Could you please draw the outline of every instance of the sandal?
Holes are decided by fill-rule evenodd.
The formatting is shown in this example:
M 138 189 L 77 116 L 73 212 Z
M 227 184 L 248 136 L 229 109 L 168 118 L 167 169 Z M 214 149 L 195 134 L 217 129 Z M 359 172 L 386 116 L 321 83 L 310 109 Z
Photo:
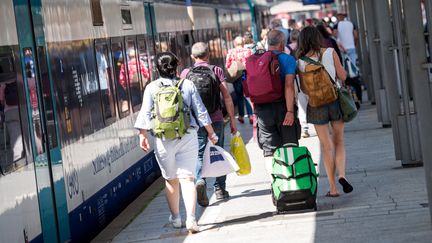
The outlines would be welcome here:
M 329 192 L 331 191 L 327 192 L 328 193 L 324 196 L 329 197 L 339 197 L 340 196 L 339 193 L 333 194 L 332 194 Z
M 352 185 L 348 183 L 348 182 L 345 178 L 341 177 L 340 179 L 339 177 L 339 183 L 342 185 L 344 193 L 349 193 L 353 191 L 353 189 Z

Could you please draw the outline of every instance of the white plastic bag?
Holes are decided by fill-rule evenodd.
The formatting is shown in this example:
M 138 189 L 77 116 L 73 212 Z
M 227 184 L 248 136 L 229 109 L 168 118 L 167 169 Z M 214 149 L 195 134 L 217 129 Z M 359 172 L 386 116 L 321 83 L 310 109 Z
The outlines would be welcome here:
M 211 141 L 208 141 L 207 145 L 204 152 L 204 157 L 202 171 L 202 177 L 206 178 L 207 177 L 217 177 L 229 174 L 235 172 L 239 170 L 239 168 L 236 162 L 230 153 L 229 153 L 222 148 L 216 145 L 213 145 Z
M 358 72 L 358 68 L 349 57 L 350 56 L 346 56 L 345 60 L 347 72 L 348 72 L 348 77 L 353 78 L 358 77 L 359 73 Z

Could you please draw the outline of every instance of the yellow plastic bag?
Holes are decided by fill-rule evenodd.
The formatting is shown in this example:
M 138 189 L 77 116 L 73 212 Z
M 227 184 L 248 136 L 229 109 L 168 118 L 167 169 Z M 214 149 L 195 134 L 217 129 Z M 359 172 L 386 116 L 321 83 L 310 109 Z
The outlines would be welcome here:
M 240 169 L 237 172 L 238 175 L 247 175 L 251 173 L 251 166 L 249 156 L 240 133 L 238 133 L 234 136 L 232 136 L 231 141 L 231 150 L 230 148 L 231 153 L 234 157 Z

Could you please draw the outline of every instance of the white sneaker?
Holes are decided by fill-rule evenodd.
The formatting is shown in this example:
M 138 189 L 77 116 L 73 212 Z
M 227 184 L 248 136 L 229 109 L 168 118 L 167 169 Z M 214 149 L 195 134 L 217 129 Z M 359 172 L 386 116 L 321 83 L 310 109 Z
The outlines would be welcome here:
M 169 221 L 173 226 L 175 228 L 180 228 L 182 227 L 182 223 L 181 218 L 180 216 L 174 219 L 173 218 L 171 214 L 169 217 Z
M 189 220 L 187 221 L 186 222 L 186 228 L 189 232 L 193 234 L 199 232 L 200 230 L 199 226 L 197 225 L 197 221 L 195 220 Z

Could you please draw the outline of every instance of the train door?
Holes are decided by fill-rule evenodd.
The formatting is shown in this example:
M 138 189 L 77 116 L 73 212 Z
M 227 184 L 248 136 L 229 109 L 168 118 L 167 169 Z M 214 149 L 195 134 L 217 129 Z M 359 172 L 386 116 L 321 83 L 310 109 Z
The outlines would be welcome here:
M 44 242 L 67 242 L 70 238 L 70 232 L 63 169 L 60 150 L 60 146 L 56 115 L 56 110 L 53 93 L 53 84 L 51 77 L 49 64 L 44 34 L 41 0 L 13 0 L 15 14 L 16 18 L 21 62 L 27 107 L 32 155 L 35 162 L 35 169 L 38 193 L 38 197 L 43 236 Z

